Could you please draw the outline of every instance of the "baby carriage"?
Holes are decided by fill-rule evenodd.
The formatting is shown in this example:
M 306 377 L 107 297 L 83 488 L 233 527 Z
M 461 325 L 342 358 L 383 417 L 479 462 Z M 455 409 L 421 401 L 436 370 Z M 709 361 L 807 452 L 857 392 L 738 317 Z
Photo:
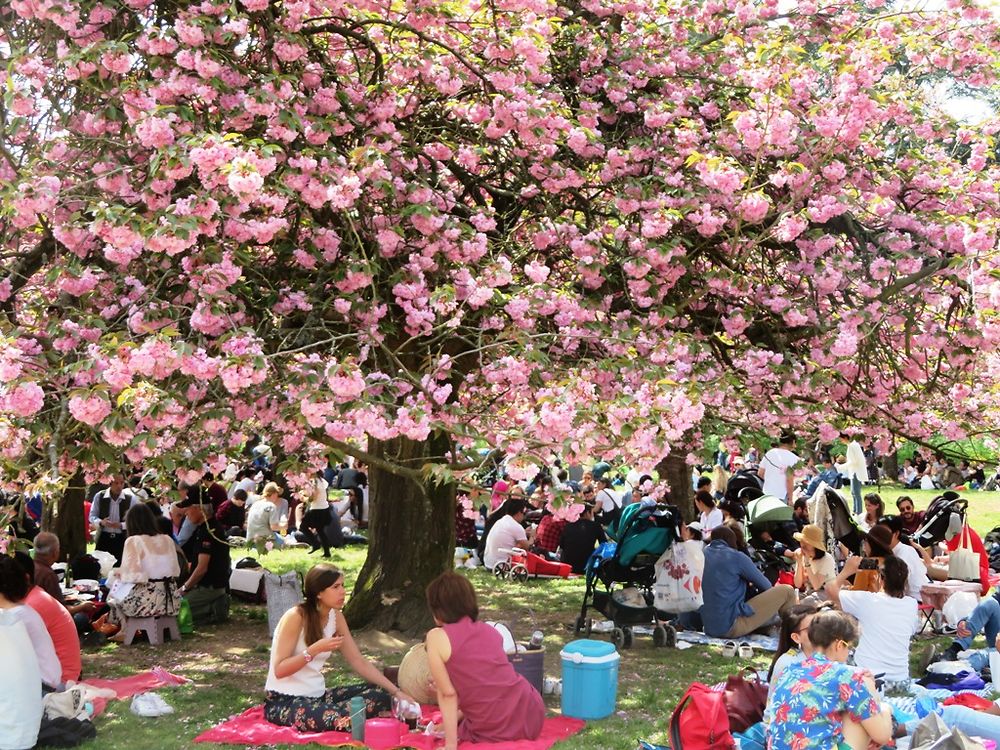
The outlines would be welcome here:
M 795 523 L 793 509 L 782 500 L 772 496 L 764 495 L 748 503 L 746 528 L 747 540 L 751 550 L 751 558 L 759 569 L 772 584 L 776 583 L 783 572 L 790 572 L 791 566 L 783 554 L 784 549 L 796 549 L 799 545 L 793 535 L 798 529 Z
M 748 469 L 743 469 L 732 474 L 728 481 L 723 500 L 734 502 L 738 502 L 745 506 L 751 501 L 763 495 L 762 482 L 755 471 Z
M 828 552 L 835 555 L 838 543 L 843 544 L 853 555 L 861 555 L 861 545 L 863 534 L 852 514 L 849 505 L 841 493 L 824 483 L 820 483 L 808 503 L 809 516 L 812 522 L 824 530 L 828 545 Z
M 960 533 L 964 524 L 968 505 L 968 501 L 960 497 L 955 491 L 947 491 L 932 500 L 925 513 L 923 524 L 911 537 L 922 547 L 928 547 L 951 538 Z
M 591 634 L 593 622 L 588 616 L 588 609 L 596 610 L 613 623 L 612 640 L 619 649 L 629 649 L 633 642 L 633 625 L 653 625 L 653 643 L 658 646 L 673 645 L 677 633 L 669 626 L 659 624 L 653 601 L 653 585 L 655 581 L 655 565 L 661 554 L 678 538 L 677 525 L 680 516 L 675 507 L 658 505 L 648 499 L 625 507 L 619 519 L 610 526 L 607 533 L 617 542 L 601 545 L 589 559 L 586 570 L 586 588 L 580 614 L 575 625 L 576 633 Z

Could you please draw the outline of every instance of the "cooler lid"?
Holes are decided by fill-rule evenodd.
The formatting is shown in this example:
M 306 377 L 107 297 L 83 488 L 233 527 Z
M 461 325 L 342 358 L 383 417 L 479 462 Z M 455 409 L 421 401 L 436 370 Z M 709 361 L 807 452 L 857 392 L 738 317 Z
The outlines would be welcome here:
M 565 660 L 575 663 L 605 663 L 615 661 L 620 658 L 613 644 L 609 642 L 589 639 L 581 639 L 568 643 L 559 654 Z

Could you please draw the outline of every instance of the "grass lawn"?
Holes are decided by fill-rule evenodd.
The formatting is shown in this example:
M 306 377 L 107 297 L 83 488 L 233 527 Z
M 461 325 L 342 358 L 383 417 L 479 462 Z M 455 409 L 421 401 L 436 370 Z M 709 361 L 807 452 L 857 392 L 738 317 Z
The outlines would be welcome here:
M 114 750 L 135 750 L 192 747 L 195 735 L 262 700 L 270 646 L 264 607 L 235 604 L 230 624 L 205 628 L 179 642 L 158 647 L 109 645 L 84 654 L 84 669 L 87 676 L 113 677 L 129 675 L 158 665 L 194 680 L 193 684 L 160 691 L 177 712 L 172 716 L 144 720 L 129 713 L 129 701 L 113 701 L 96 723 L 98 737 L 84 747 Z M 617 713 L 605 721 L 591 722 L 581 734 L 555 746 L 560 750 L 633 750 L 639 737 L 666 744 L 669 717 L 678 699 L 692 680 L 712 684 L 747 666 L 766 668 L 770 655 L 757 655 L 752 662 L 723 658 L 719 649 L 696 646 L 685 651 L 654 648 L 650 636 L 637 636 L 633 648 L 623 652 L 620 665 Z M 518 583 L 498 581 L 481 569 L 469 573 L 480 597 L 481 618 L 508 622 L 517 637 L 527 639 L 535 628 L 545 633 L 547 675 L 560 676 L 559 649 L 574 637 L 569 627 L 578 613 L 584 589 L 583 579 Z M 356 636 L 366 654 L 384 664 L 397 664 L 413 641 L 401 640 L 395 634 L 363 633 Z M 971 525 L 983 534 L 1000 524 L 1000 493 L 968 492 Z M 267 554 L 262 563 L 276 572 L 297 569 L 304 572 L 316 560 L 298 549 Z M 346 571 L 349 591 L 364 559 L 365 548 L 351 548 L 334 552 L 334 562 Z M 936 493 L 883 487 L 882 496 L 891 509 L 899 494 L 909 494 L 922 509 Z M 349 670 L 338 669 L 336 657 L 327 666 L 328 683 L 352 680 Z M 547 699 L 551 710 L 559 711 L 559 698 Z M 227 747 L 222 745 L 201 745 L 205 748 Z

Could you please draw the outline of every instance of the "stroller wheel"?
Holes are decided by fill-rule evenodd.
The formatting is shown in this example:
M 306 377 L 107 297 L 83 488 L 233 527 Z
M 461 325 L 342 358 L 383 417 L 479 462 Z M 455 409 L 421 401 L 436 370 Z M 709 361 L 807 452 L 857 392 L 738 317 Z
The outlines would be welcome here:
M 676 644 L 676 632 L 674 628 L 670 626 L 657 625 L 653 631 L 653 640 L 654 646 L 661 647 L 674 647 Z
M 634 639 L 632 629 L 627 627 L 623 629 L 624 633 L 624 642 L 623 646 L 625 649 L 629 649 L 632 647 Z
M 612 631 L 611 635 L 612 641 L 619 650 L 626 648 L 626 637 L 625 632 L 622 628 L 615 627 Z
M 511 568 L 509 576 L 511 579 L 521 583 L 525 583 L 528 581 L 529 575 L 528 569 L 524 565 L 518 564 Z
M 495 577 L 502 580 L 507 578 L 511 567 L 509 563 L 501 561 L 496 564 L 493 570 Z
M 575 625 L 575 634 L 584 634 L 589 637 L 592 632 L 592 619 L 580 615 L 577 619 Z

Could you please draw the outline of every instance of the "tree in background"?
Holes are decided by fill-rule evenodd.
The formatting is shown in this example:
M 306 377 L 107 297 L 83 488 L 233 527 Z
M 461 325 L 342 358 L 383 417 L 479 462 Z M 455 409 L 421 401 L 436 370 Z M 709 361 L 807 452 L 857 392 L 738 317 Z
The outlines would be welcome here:
M 355 622 L 414 628 L 426 621 L 422 585 L 450 564 L 456 480 L 478 462 L 471 448 L 483 442 L 517 458 L 511 471 L 525 477 L 550 450 L 572 459 L 608 453 L 651 464 L 669 453 L 677 465 L 707 423 L 732 422 L 768 429 L 816 424 L 823 435 L 840 419 L 876 420 L 884 433 L 961 433 L 967 412 L 932 422 L 933 398 L 972 383 L 977 353 L 994 351 L 999 334 L 993 284 L 997 212 L 996 121 L 960 126 L 942 111 L 927 82 L 942 77 L 982 89 L 996 83 L 997 28 L 987 11 L 965 1 L 928 13 L 850 2 L 779 13 L 776 3 L 500 0 L 495 2 L 291 1 L 13 0 L 0 9 L 0 49 L 9 75 L 0 120 L 0 383 L 0 444 L 9 486 L 40 485 L 54 499 L 70 482 L 101 477 L 123 460 L 158 469 L 164 483 L 222 468 L 254 432 L 270 435 L 292 487 L 302 487 L 330 453 L 364 458 L 371 478 L 371 550 L 347 611 Z

